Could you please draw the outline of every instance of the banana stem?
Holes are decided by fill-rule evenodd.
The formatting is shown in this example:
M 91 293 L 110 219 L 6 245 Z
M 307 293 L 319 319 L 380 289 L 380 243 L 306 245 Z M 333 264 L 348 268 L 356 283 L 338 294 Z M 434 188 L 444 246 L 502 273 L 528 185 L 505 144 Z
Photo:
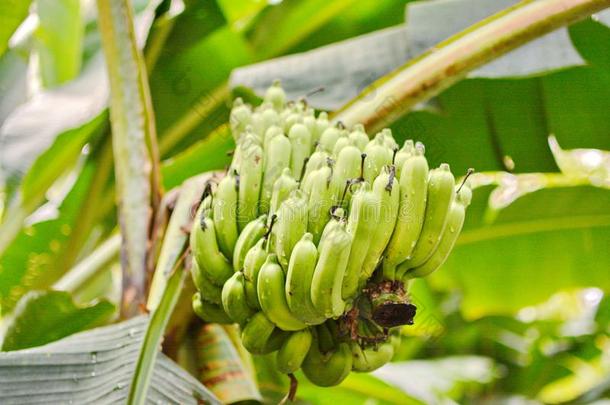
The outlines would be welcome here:
M 412 325 L 416 311 L 416 307 L 410 301 L 402 282 L 398 281 L 389 281 L 385 280 L 378 284 L 369 285 L 365 290 L 371 303 L 371 319 L 380 326 L 384 328 L 390 328 L 402 325 Z
M 610 6 L 610 0 L 524 0 L 512 7 L 500 12 L 457 34 L 442 42 L 419 57 L 407 63 L 392 74 L 379 79 L 337 113 L 333 120 L 342 122 L 349 126 L 360 122 L 370 131 L 375 132 L 395 120 L 421 102 L 429 99 L 463 78 L 467 73 L 524 44 L 557 29 L 585 18 Z

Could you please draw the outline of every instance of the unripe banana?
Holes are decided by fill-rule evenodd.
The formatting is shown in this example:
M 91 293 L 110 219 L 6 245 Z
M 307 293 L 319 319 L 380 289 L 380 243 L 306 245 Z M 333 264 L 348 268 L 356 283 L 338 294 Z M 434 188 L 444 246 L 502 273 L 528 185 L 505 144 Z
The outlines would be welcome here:
M 375 370 L 392 360 L 394 353 L 394 349 L 390 341 L 379 344 L 377 347 L 363 348 L 356 342 L 351 342 L 352 360 L 352 370 L 359 372 L 370 372 Z
M 286 95 L 284 91 L 281 86 L 281 82 L 279 80 L 275 80 L 271 86 L 267 90 L 264 97 L 264 102 L 268 102 L 272 104 L 274 109 L 279 112 L 283 109 L 286 102 Z
M 237 221 L 239 230 L 242 231 L 246 225 L 258 216 L 258 201 L 261 187 L 263 172 L 263 151 L 260 145 L 253 143 L 242 145 L 241 160 L 239 177 L 238 210 Z
M 335 165 L 333 170 L 331 182 L 332 201 L 332 205 L 336 206 L 342 203 L 348 205 L 351 198 L 350 188 L 346 188 L 348 180 L 349 182 L 359 179 L 362 174 L 362 164 L 363 158 L 359 149 L 353 145 L 348 145 L 340 151 Z
M 248 223 L 238 238 L 235 247 L 233 257 L 233 266 L 236 271 L 243 269 L 245 257 L 248 252 L 264 235 L 266 231 L 266 224 L 267 216 L 263 215 L 252 222 Z
M 458 238 L 464 223 L 466 207 L 469 205 L 471 198 L 471 191 L 469 187 L 464 185 L 461 189 L 456 199 L 452 204 L 451 209 L 448 215 L 446 226 L 442 234 L 441 239 L 436 249 L 430 258 L 423 264 L 415 268 L 411 268 L 403 271 L 403 264 L 398 267 L 398 274 L 404 272 L 402 278 L 404 281 L 414 278 L 427 276 L 443 265 L 451 252 Z
M 260 309 L 260 304 L 258 298 L 257 288 L 258 274 L 267 257 L 267 253 L 265 247 L 266 240 L 262 238 L 248 251 L 244 260 L 245 293 L 248 304 L 252 309 Z
M 364 179 L 371 185 L 381 171 L 384 166 L 391 164 L 394 152 L 385 145 L 385 136 L 380 133 L 366 145 L 364 152 L 366 155 L 364 166 Z
M 332 155 L 334 156 L 338 156 L 341 150 L 347 146 L 353 144 L 347 136 L 341 136 L 337 141 L 334 146 L 332 151 Z
M 259 212 L 268 212 L 273 191 L 274 184 L 285 168 L 290 167 L 291 151 L 291 145 L 289 139 L 282 134 L 270 138 L 268 147 L 265 151 L 264 160 L 263 184 L 260 197 L 259 208 Z
M 301 113 L 297 108 L 293 106 L 291 113 L 288 114 L 285 118 L 283 122 L 283 129 L 284 133 L 288 134 L 293 126 L 302 121 L 302 117 Z
M 344 229 L 346 224 L 347 218 L 345 210 L 340 207 L 336 207 L 333 212 L 330 219 L 325 226 L 319 241 L 318 244 L 319 246 L 328 236 L 330 234 L 338 228 Z
M 268 342 L 273 332 L 278 328 L 267 318 L 263 312 L 258 312 L 253 315 L 242 330 L 241 339 L 244 346 L 250 353 L 257 354 L 265 354 L 270 352 L 268 345 Z
M 330 217 L 330 210 L 332 206 L 332 192 L 330 184 L 331 180 L 331 167 L 325 166 L 311 174 L 311 183 L 308 204 L 308 222 L 307 231 L 311 233 L 314 237 L 314 243 L 318 242 L 324 228 Z
M 319 143 L 324 150 L 329 153 L 332 153 L 336 142 L 343 135 L 343 129 L 342 125 L 338 124 L 333 126 L 329 126 L 320 136 Z
M 210 218 L 201 216 L 202 206 L 196 215 L 190 235 L 190 246 L 194 257 L 199 267 L 211 282 L 221 287 L 227 279 L 233 274 L 233 269 L 228 261 L 220 251 L 218 246 L 214 221 Z
M 373 273 L 380 261 L 384 250 L 388 244 L 394 230 L 396 223 L 399 209 L 400 197 L 400 187 L 397 177 L 395 179 L 394 166 L 386 166 L 382 172 L 374 181 L 372 192 L 376 195 L 379 200 L 379 219 L 371 234 L 370 244 L 367 250 L 362 268 L 360 280 L 360 284 L 362 284 L 371 277 Z
M 269 214 L 269 218 L 276 213 L 281 205 L 289 196 L 292 192 L 298 188 L 298 183 L 292 175 L 290 168 L 285 168 L 280 176 L 274 184 Z
M 229 120 L 232 134 L 236 143 L 239 141 L 239 137 L 245 130 L 247 126 L 251 124 L 252 120 L 252 112 L 249 106 L 245 104 L 242 99 L 239 97 L 234 100 L 232 110 L 231 108 L 230 116 Z
M 416 150 L 415 155 L 408 159 L 403 166 L 400 182 L 400 202 L 398 215 L 394 231 L 384 254 L 385 258 L 383 263 L 384 269 L 384 277 L 391 280 L 395 277 L 395 267 L 400 263 L 408 258 L 414 248 L 422 228 L 426 206 L 428 175 L 428 164 L 423 154 L 423 150 Z
M 351 236 L 352 242 L 348 261 L 342 286 L 342 297 L 344 301 L 353 298 L 357 291 L 363 268 L 364 261 L 371 243 L 374 232 L 379 227 L 380 205 L 380 201 L 376 193 L 371 191 L 368 183 L 363 183 L 353 196 L 350 207 L 350 211 L 347 223 L 347 233 Z
M 279 262 L 283 268 L 287 268 L 291 253 L 294 247 L 307 230 L 308 214 L 308 203 L 305 194 L 300 190 L 296 190 L 291 193 L 289 198 L 281 204 L 277 214 L 277 220 L 272 232 L 275 250 L 277 254 Z
M 313 109 L 308 109 L 304 115 L 303 118 L 303 125 L 305 125 L 309 131 L 311 138 L 310 136 L 312 147 L 317 140 L 318 139 L 314 139 L 315 137 L 315 133 L 317 130 L 317 121 Z
M 312 144 L 313 144 L 320 141 L 321 136 L 324 132 L 330 125 L 327 113 L 323 111 L 319 114 L 317 119 L 316 122 L 316 127 L 315 131 L 312 131 Z
M 286 331 L 294 331 L 304 329 L 307 325 L 295 317 L 290 311 L 285 295 L 285 277 L 282 269 L 278 262 L 276 254 L 270 254 L 260 270 L 258 279 L 257 290 L 260 304 L 263 311 L 268 318 L 276 325 L 280 328 Z
M 325 317 L 317 311 L 313 305 L 311 298 L 311 286 L 318 255 L 317 249 L 313 241 L 313 237 L 310 233 L 306 233 L 294 247 L 290 258 L 286 280 L 285 288 L 286 298 L 289 308 L 293 315 L 303 322 L 309 325 L 315 325 L 324 322 Z
M 394 157 L 394 165 L 396 169 L 396 176 L 399 180 L 401 178 L 402 168 L 407 159 L 414 155 L 415 151 L 415 147 L 412 140 L 406 140 L 401 149 L 397 151 Z M 423 144 L 419 144 L 419 148 L 424 149 Z
M 222 290 L 222 305 L 226 314 L 235 322 L 239 324 L 243 324 L 253 315 L 254 311 L 248 306 L 245 291 L 245 282 L 243 272 L 236 272 L 233 276 L 226 281 Z
M 381 131 L 381 135 L 383 136 L 385 146 L 392 151 L 398 150 L 399 146 L 393 137 L 391 129 L 387 128 L 386 128 Z
M 280 372 L 288 374 L 296 372 L 301 366 L 310 348 L 312 341 L 312 335 L 309 329 L 305 329 L 303 330 L 291 333 L 287 339 L 283 343 L 277 354 L 276 361 L 277 367 Z
M 193 258 L 191 266 L 191 274 L 195 285 L 197 289 L 200 293 L 202 298 L 207 301 L 216 304 L 221 304 L 221 300 L 222 288 L 213 284 L 204 273 L 197 263 L 197 261 Z
M 268 149 L 270 141 L 276 136 L 284 134 L 283 133 L 283 129 L 276 125 L 272 125 L 265 131 L 263 139 L 263 149 L 264 151 Z
M 192 301 L 192 305 L 194 313 L 200 318 L 205 321 L 210 323 L 229 324 L 234 323 L 229 317 L 223 310 L 222 306 L 208 302 L 202 299 L 198 292 L 193 295 Z
M 329 155 L 322 148 L 318 146 L 316 150 L 309 158 L 305 167 L 305 170 L 302 177 L 301 185 L 301 189 L 308 193 L 310 192 L 310 184 L 311 174 L 315 171 L 327 165 Z
M 363 152 L 367 145 L 370 140 L 368 136 L 365 131 L 363 124 L 355 124 L 352 129 L 349 135 L 349 138 L 356 147 L 358 147 L 361 152 Z
M 449 165 L 444 163 L 437 169 L 431 171 L 428 182 L 427 201 L 423 226 L 415 247 L 407 261 L 407 265 L 411 268 L 418 267 L 428 260 L 438 245 L 443 231 L 446 225 L 448 216 L 455 193 L 454 191 L 455 179 L 450 170 Z
M 347 233 L 343 227 L 340 227 L 331 232 L 319 246 L 319 258 L 315 268 L 312 283 L 311 296 L 313 304 L 317 311 L 323 314 L 328 318 L 341 316 L 345 308 L 345 302 L 342 298 L 342 285 L 350 253 L 350 249 L 352 240 L 351 235 Z
M 337 335 L 331 331 L 330 324 L 333 320 L 328 320 L 322 324 L 315 326 L 315 335 L 317 338 L 317 345 L 320 351 L 323 353 L 331 352 L 338 346 Z
M 280 125 L 280 119 L 279 115 L 271 104 L 266 105 L 264 104 L 260 107 L 263 107 L 261 114 L 261 122 L 262 126 L 259 128 L 259 132 L 262 137 L 270 127 Z M 268 106 L 268 108 L 264 107 Z
M 234 248 L 238 235 L 237 215 L 238 201 L 238 190 L 237 179 L 230 171 L 219 183 L 212 201 L 212 207 L 214 222 L 217 232 L 218 244 L 223 254 L 229 258 L 233 256 Z
M 312 148 L 311 135 L 309 131 L 305 125 L 297 122 L 290 129 L 288 135 L 291 145 L 291 149 L 290 166 L 292 173 L 295 178 L 300 179 L 307 159 L 310 156 Z
M 302 368 L 305 375 L 312 383 L 323 387 L 327 387 L 337 385 L 345 379 L 351 370 L 352 366 L 352 354 L 348 343 L 340 343 L 335 351 L 327 353 L 321 353 L 315 340 L 314 340 L 308 353 L 302 365 Z

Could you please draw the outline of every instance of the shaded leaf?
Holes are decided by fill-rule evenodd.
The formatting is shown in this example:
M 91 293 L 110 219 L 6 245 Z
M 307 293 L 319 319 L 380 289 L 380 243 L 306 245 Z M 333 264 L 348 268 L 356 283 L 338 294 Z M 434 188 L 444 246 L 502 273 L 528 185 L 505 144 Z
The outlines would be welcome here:
M 0 354 L 0 388 L 3 403 L 8 404 L 41 403 L 104 403 L 125 402 L 133 375 L 137 356 L 149 318 L 142 316 L 121 323 L 76 334 L 53 343 L 37 348 Z M 156 362 L 147 399 L 152 402 L 195 404 L 205 401 L 212 404 L 221 404 L 206 388 L 164 355 L 160 354 Z M 32 385 L 34 381 L 36 390 Z
M 0 56 L 3 55 L 7 48 L 9 39 L 21 23 L 27 16 L 29 7 L 31 3 L 31 0 L 7 0 L 0 3 Z
M 18 350 L 42 345 L 62 338 L 77 332 L 102 324 L 111 317 L 116 307 L 107 301 L 102 301 L 86 306 L 76 306 L 68 292 L 51 291 L 30 291 L 21 299 L 10 318 L 6 320 L 2 346 L 3 351 Z

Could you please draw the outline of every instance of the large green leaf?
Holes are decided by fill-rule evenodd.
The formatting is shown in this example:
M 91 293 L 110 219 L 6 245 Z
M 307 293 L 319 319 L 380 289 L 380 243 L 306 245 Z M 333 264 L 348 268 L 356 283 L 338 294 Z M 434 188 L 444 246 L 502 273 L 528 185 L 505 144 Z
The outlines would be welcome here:
M 463 294 L 461 309 L 466 317 L 475 318 L 489 314 L 511 314 L 525 306 L 541 303 L 557 290 L 591 286 L 610 290 L 610 283 L 607 274 L 610 252 L 607 248 L 610 244 L 610 190 L 586 186 L 570 186 L 571 179 L 565 184 L 547 188 L 553 177 L 541 175 L 504 176 L 501 188 L 486 187 L 475 190 L 473 203 L 469 209 L 467 221 L 457 245 L 446 264 L 430 278 L 442 286 L 459 289 Z M 524 195 L 520 196 L 523 191 L 531 191 Z M 562 175 L 554 175 L 561 180 Z
M 123 403 L 127 398 L 139 349 L 149 322 L 148 317 L 141 316 L 125 322 L 80 333 L 42 347 L 0 354 L 0 388 L 3 403 L 10 404 L 39 403 Z M 159 353 L 152 375 L 152 382 L 146 398 L 152 403 L 167 403 L 196 404 L 202 401 L 212 404 L 221 404 L 205 387 L 164 355 Z
M 82 57 L 82 45 L 84 30 L 80 4 L 80 0 L 36 0 L 36 9 L 39 20 L 39 25 L 35 33 L 36 42 L 42 79 L 45 86 L 50 87 L 66 82 L 77 76 L 80 70 Z
M 77 332 L 97 326 L 107 321 L 114 312 L 115 307 L 107 301 L 102 301 L 83 307 L 76 306 L 69 293 L 56 291 L 30 291 L 22 299 L 9 319 L 5 320 L 1 350 L 6 351 L 18 350 L 42 345 L 62 338 Z
M 28 14 L 28 10 L 32 0 L 7 0 L 0 3 L 0 56 L 2 56 L 6 50 L 8 45 L 8 42 L 11 36 Z

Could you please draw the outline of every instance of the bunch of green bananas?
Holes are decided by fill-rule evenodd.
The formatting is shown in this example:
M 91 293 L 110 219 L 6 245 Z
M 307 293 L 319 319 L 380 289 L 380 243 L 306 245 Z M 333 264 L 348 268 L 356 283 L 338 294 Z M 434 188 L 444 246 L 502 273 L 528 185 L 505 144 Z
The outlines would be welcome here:
M 387 128 L 370 140 L 362 125 L 355 125 L 349 132 L 341 123 L 331 124 L 325 113 L 315 114 L 305 101 L 289 102 L 278 82 L 268 89 L 261 106 L 254 108 L 237 99 L 231 112 L 230 125 L 237 145 L 230 168 L 213 190 L 207 187 L 197 211 L 190 236 L 192 255 L 192 275 L 198 291 L 193 298 L 194 311 L 207 322 L 237 323 L 242 327 L 242 343 L 253 354 L 263 354 L 277 351 L 277 368 L 290 375 L 301 368 L 312 382 L 321 386 L 337 385 L 352 371 L 370 371 L 390 361 L 400 340 L 396 326 L 412 323 L 415 310 L 404 289 L 410 279 L 427 275 L 443 265 L 460 233 L 472 192 L 465 182 L 457 186 L 448 164 L 429 171 L 423 145 L 409 140 L 400 148 Z

